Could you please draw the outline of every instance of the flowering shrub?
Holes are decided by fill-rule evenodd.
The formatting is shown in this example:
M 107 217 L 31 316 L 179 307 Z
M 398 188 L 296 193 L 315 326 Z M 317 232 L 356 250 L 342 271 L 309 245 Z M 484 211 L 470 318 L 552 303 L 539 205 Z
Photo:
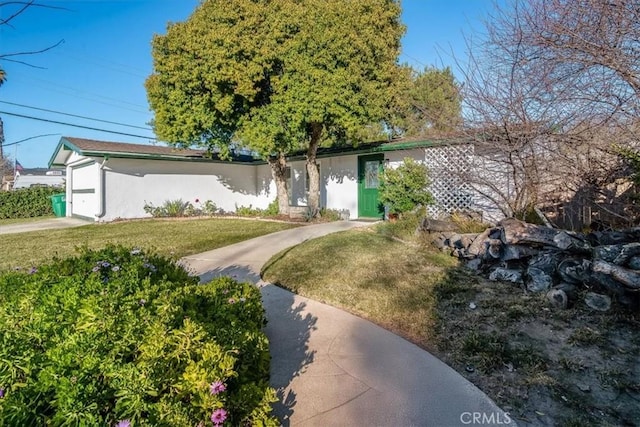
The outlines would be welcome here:
M 0 274 L 0 334 L 3 344 L 0 348 L 0 425 L 48 426 L 79 425 L 118 426 L 277 425 L 269 413 L 276 394 L 268 385 L 269 361 L 268 342 L 261 330 L 265 321 L 259 291 L 251 285 L 223 277 L 203 285 L 169 259 L 139 250 L 111 246 L 99 251 L 83 250 L 75 257 L 58 260 L 29 271 L 13 271 Z

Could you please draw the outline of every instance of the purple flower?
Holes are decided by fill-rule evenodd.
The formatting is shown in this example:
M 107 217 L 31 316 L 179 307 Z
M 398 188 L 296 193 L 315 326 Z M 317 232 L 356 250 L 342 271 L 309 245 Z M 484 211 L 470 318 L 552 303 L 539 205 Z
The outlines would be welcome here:
M 195 201 L 195 203 L 199 203 L 200 202 L 198 198 L 196 198 Z
M 0 387 L 0 399 L 4 398 L 5 394 L 5 389 L 2 387 Z
M 231 304 L 235 304 L 236 302 L 237 301 L 233 298 L 229 298 L 228 303 Z
M 211 416 L 211 420 L 215 425 L 219 425 L 223 423 L 227 418 L 227 412 L 224 408 L 221 408 L 214 410 Z
M 96 272 L 100 271 L 100 267 L 98 266 L 94 266 L 96 267 L 93 267 L 92 271 L 95 272 Z
M 112 267 L 112 271 L 116 272 L 120 270 L 120 266 L 116 266 L 118 265 Z
M 34 274 L 38 271 L 36 267 L 31 267 L 29 271 L 29 274 Z
M 129 419 L 123 419 L 125 420 L 120 420 L 116 425 L 116 427 L 130 427 L 131 425 L 131 423 Z
M 223 382 L 219 381 L 216 381 L 210 384 L 210 392 L 212 395 L 216 395 L 222 392 L 226 391 L 226 386 Z
M 109 262 L 105 261 L 104 260 L 101 264 L 101 266 L 106 268 L 110 266 L 111 264 Z
M 137 255 L 141 253 L 141 249 L 137 248 L 133 248 L 135 249 L 131 250 L 130 254 L 133 255 Z

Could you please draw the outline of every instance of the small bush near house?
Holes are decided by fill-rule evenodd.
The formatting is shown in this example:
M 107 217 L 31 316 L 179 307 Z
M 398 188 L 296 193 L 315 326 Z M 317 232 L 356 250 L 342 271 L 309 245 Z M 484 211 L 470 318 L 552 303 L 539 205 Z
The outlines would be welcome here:
M 241 206 L 243 205 L 238 206 L 237 203 L 235 207 L 236 212 L 235 212 L 237 216 L 247 216 L 251 217 L 255 216 L 259 216 L 262 214 L 262 210 L 258 208 L 253 208 L 251 204 L 248 206 Z
M 42 216 L 53 215 L 52 205 L 50 196 L 64 192 L 64 188 L 52 187 L 33 187 L 14 190 L 15 191 L 0 192 L 0 219 L 30 218 Z
M 248 425 L 277 425 L 269 413 L 275 394 L 268 386 L 269 364 L 268 342 L 261 330 L 265 321 L 258 288 L 223 277 L 203 285 L 167 258 L 121 247 L 111 246 L 99 251 L 83 250 L 78 256 L 61 260 L 27 271 L 11 271 L 0 275 L 0 335 L 3 344 L 0 348 L 0 425 L 41 426 L 61 426 L 65 425 L 106 426 L 122 425 L 145 426 Z
M 399 214 L 409 212 L 421 206 L 426 206 L 433 203 L 433 197 L 428 189 L 429 181 L 427 167 L 411 158 L 405 158 L 402 164 L 394 169 L 385 169 L 381 176 L 380 187 L 380 201 L 383 205 L 388 206 L 390 213 Z
M 162 206 L 155 206 L 150 203 L 145 203 L 143 210 L 154 217 L 185 217 L 208 216 L 225 213 L 216 206 L 214 202 L 208 200 L 202 203 L 197 198 L 194 205 L 190 202 L 185 202 L 181 199 L 174 200 L 166 200 Z
M 323 220 L 332 222 L 333 221 L 338 221 L 344 218 L 341 212 L 341 211 L 334 209 L 322 208 L 320 211 L 320 216 Z

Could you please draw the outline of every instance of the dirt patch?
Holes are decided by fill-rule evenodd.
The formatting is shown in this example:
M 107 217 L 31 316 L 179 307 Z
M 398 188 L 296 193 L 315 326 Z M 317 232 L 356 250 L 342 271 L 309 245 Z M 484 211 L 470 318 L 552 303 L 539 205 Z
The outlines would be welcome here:
M 434 351 L 447 363 L 490 396 L 521 425 L 568 426 L 607 425 L 640 426 L 640 316 L 638 312 L 630 312 L 615 304 L 611 311 L 604 313 L 591 310 L 583 302 L 583 295 L 578 295 L 575 305 L 565 310 L 551 309 L 544 295 L 528 293 L 517 285 L 488 281 L 462 268 L 449 270 L 448 277 L 435 288 L 439 318 Z

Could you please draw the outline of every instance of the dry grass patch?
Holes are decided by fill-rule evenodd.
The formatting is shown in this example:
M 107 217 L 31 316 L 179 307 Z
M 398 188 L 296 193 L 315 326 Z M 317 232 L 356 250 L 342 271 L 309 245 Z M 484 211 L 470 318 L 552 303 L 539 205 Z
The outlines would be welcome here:
M 309 241 L 274 256 L 265 266 L 262 272 L 264 279 L 304 296 L 336 306 L 368 319 L 422 346 L 428 346 L 435 323 L 433 287 L 444 277 L 446 269 L 456 264 L 456 260 L 442 253 L 423 250 L 398 242 L 369 230 L 365 229 L 348 231 Z

